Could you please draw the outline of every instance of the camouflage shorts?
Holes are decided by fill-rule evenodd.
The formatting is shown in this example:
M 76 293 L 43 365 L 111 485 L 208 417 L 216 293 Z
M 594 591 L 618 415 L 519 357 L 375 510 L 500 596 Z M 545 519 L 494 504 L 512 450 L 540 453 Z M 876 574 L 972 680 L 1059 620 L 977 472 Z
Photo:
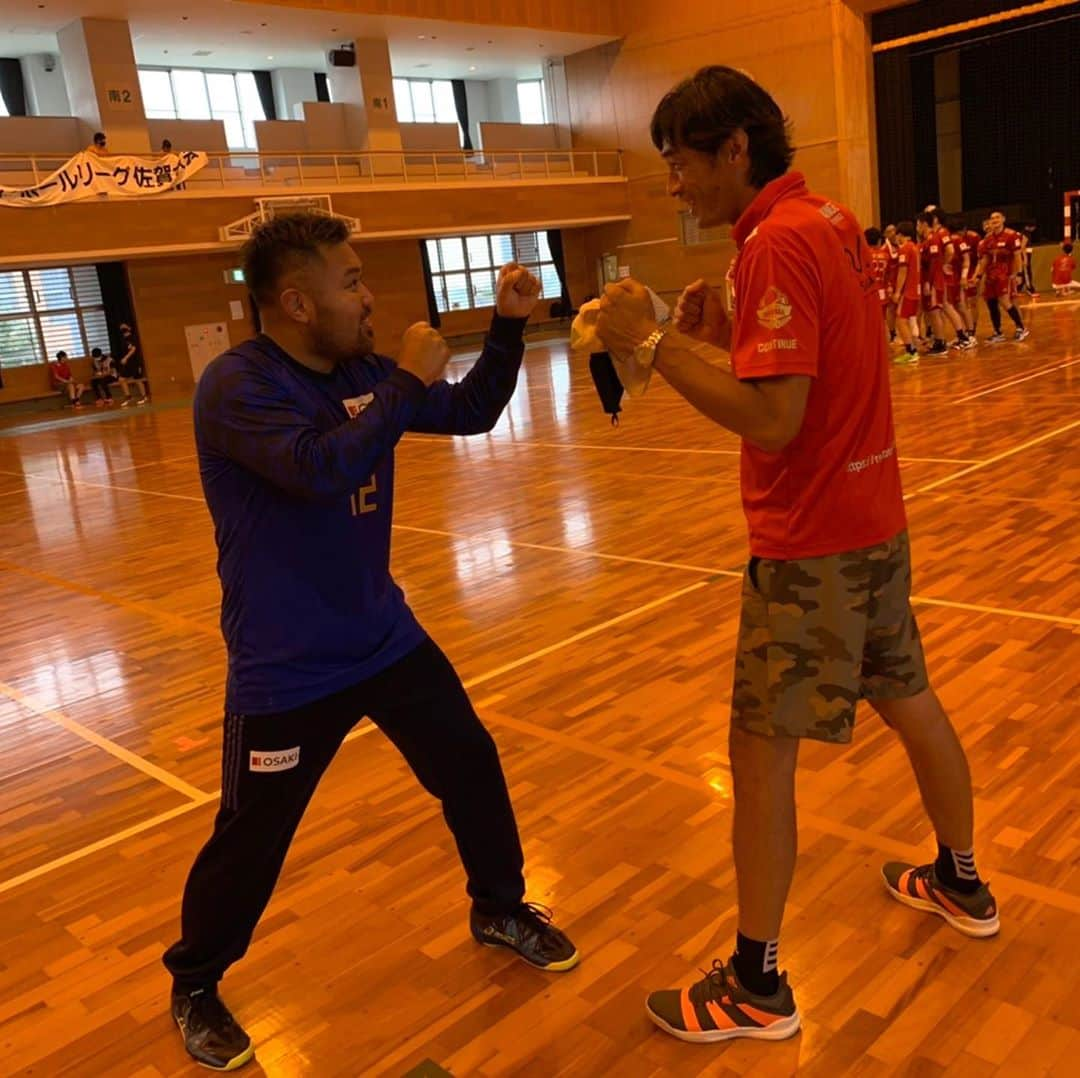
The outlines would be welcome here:
M 732 722 L 751 732 L 847 743 L 851 738 L 857 700 L 914 696 L 928 687 L 924 655 L 910 600 L 911 575 L 909 542 L 906 530 L 886 543 L 834 556 L 787 561 L 752 558 L 745 574 L 732 703 Z

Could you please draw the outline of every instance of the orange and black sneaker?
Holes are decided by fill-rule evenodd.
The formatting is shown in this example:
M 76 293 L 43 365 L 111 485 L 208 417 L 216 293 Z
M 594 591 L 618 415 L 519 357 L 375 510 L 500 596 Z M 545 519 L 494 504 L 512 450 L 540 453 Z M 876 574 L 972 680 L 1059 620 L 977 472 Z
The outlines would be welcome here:
M 709 1043 L 738 1038 L 780 1040 L 794 1035 L 800 1029 L 800 1018 L 786 974 L 781 974 L 778 991 L 769 997 L 752 994 L 740 984 L 731 963 L 726 965 L 715 959 L 712 970 L 689 988 L 664 990 L 650 994 L 645 1008 L 652 1021 L 664 1031 L 681 1040 L 697 1043 Z
M 953 927 L 964 934 L 973 937 L 987 937 L 997 934 L 1000 928 L 997 905 L 987 885 L 983 883 L 973 894 L 964 894 L 947 888 L 937 880 L 934 863 L 918 866 L 893 861 L 883 867 L 882 874 L 885 885 L 890 895 L 905 905 L 941 916 Z

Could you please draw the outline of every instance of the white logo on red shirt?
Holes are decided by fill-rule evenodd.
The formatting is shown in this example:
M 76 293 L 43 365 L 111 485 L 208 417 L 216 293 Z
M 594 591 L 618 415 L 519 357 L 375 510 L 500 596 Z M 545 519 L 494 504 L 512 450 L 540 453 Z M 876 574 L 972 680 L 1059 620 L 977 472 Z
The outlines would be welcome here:
M 791 320 L 792 312 L 792 305 L 785 295 L 774 286 L 770 285 L 766 290 L 763 295 L 757 311 L 758 322 L 767 329 L 774 330 L 781 328 Z
M 299 764 L 300 746 L 288 749 L 264 751 L 252 750 L 249 757 L 249 770 L 253 772 L 278 772 L 295 768 Z

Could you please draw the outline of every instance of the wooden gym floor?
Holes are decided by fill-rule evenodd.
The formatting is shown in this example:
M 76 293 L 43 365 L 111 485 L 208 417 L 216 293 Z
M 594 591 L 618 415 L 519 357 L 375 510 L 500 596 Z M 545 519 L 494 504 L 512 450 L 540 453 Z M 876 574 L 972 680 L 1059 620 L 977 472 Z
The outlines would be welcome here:
M 805 745 L 799 786 L 801 851 L 781 949 L 806 1022 L 801 1036 L 777 1045 L 685 1046 L 652 1029 L 642 1010 L 647 989 L 681 983 L 729 949 L 735 928 L 726 719 L 745 532 L 738 499 L 736 441 L 692 412 L 661 381 L 611 429 L 597 407 L 587 375 L 557 343 L 531 347 L 518 394 L 493 436 L 465 440 L 407 436 L 400 448 L 394 568 L 419 616 L 456 662 L 503 753 L 526 847 L 531 897 L 552 905 L 585 954 L 577 972 L 549 977 L 470 942 L 461 873 L 441 817 L 385 741 L 364 725 L 342 751 L 312 806 L 249 955 L 225 980 L 222 993 L 257 1041 L 258 1061 L 245 1074 L 400 1075 L 429 1059 L 459 1076 L 832 1075 L 1074 1075 L 1080 1042 L 1080 305 L 1042 301 L 1027 309 L 1032 339 L 894 371 L 894 392 L 915 559 L 915 592 L 933 676 L 969 750 L 976 784 L 979 864 L 1002 902 L 1003 931 L 996 941 L 972 941 L 887 899 L 877 876 L 883 858 L 927 858 L 932 838 L 898 742 L 865 712 L 850 748 Z M 200 494 L 188 406 L 16 419 L 0 437 L 0 1074 L 193 1075 L 168 1016 L 160 952 L 176 935 L 181 884 L 216 810 L 223 661 L 211 525 Z

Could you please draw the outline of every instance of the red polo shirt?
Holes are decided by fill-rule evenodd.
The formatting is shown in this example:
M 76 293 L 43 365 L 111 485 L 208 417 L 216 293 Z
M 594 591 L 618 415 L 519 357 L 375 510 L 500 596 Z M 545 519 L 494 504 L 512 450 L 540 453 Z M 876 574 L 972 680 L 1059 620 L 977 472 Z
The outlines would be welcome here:
M 732 232 L 738 248 L 733 274 L 734 312 L 731 357 L 735 377 L 751 380 L 788 375 L 809 375 L 812 379 L 801 431 L 789 445 L 775 454 L 742 442 L 742 496 L 749 527 L 752 555 L 783 560 L 819 557 L 858 549 L 889 540 L 906 527 L 892 416 L 887 347 L 870 255 L 859 224 L 850 211 L 809 192 L 801 173 L 789 173 L 769 183 L 740 217 Z

